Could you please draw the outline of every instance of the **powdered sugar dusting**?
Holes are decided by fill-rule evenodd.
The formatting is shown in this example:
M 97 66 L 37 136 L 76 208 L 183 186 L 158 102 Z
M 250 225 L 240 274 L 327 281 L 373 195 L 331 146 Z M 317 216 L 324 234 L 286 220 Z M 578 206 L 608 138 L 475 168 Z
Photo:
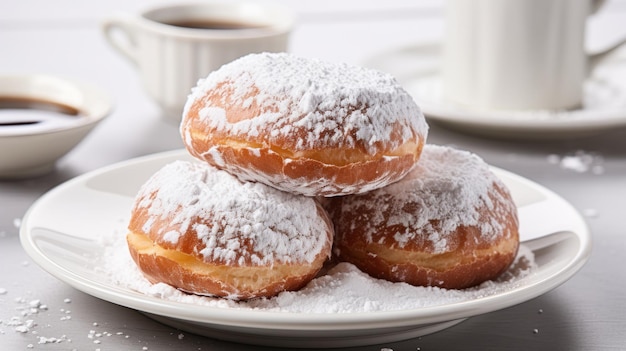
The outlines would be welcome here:
M 291 195 L 258 183 L 243 183 L 226 172 L 218 170 L 206 164 L 177 161 L 167 165 L 153 175 L 141 188 L 135 201 L 135 210 L 147 210 L 147 219 L 139 225 L 145 233 L 155 231 L 162 240 L 161 245 L 176 248 L 182 235 L 188 231 L 194 232 L 204 246 L 197 249 L 204 259 L 234 264 L 270 265 L 275 262 L 285 263 L 294 262 L 312 262 L 325 246 L 328 241 L 326 224 L 319 216 L 314 199 Z M 153 224 L 160 220 L 168 220 L 169 226 L 156 228 Z M 249 240 L 253 245 L 241 245 Z
M 259 106 L 259 115 L 251 119 L 230 121 L 224 108 L 206 105 L 200 110 L 200 116 L 207 124 L 208 128 L 224 131 L 231 135 L 271 145 L 281 145 L 286 142 L 293 143 L 288 147 L 294 151 L 315 149 L 322 145 L 326 147 L 363 147 L 372 155 L 378 154 L 385 149 L 393 149 L 417 137 L 426 138 L 428 127 L 420 110 L 411 97 L 390 75 L 361 67 L 344 64 L 336 64 L 314 59 L 307 59 L 283 53 L 263 53 L 248 55 L 223 66 L 200 81 L 188 99 L 184 113 L 185 117 L 193 103 L 206 95 L 208 91 L 219 90 L 218 86 L 224 82 L 235 82 L 223 97 L 222 106 L 228 101 L 233 105 L 242 107 Z M 190 135 L 182 123 L 181 134 L 188 144 Z M 292 138 L 296 130 L 300 131 L 297 139 Z
M 419 287 L 401 283 L 394 283 L 373 278 L 365 274 L 349 263 L 341 263 L 329 270 L 326 274 L 316 278 L 301 290 L 292 292 L 283 292 L 272 298 L 264 298 L 240 301 L 188 294 L 180 291 L 164 283 L 152 284 L 145 279 L 134 264 L 127 250 L 123 234 L 119 233 L 111 233 L 111 237 L 103 238 L 103 256 L 95 269 L 115 285 L 168 301 L 186 303 L 196 306 L 205 306 L 219 308 L 255 310 L 297 313 L 352 313 L 407 310 L 469 301 L 507 292 L 523 284 L 524 278 L 530 276 L 537 268 L 532 251 L 521 244 L 517 258 L 507 271 L 496 280 L 485 282 L 478 286 L 462 290 L 451 290 L 434 287 Z
M 506 213 L 515 211 L 513 203 L 502 198 L 500 194 L 490 191 L 495 183 L 505 187 L 489 169 L 487 164 L 475 154 L 447 147 L 429 144 L 425 146 L 420 160 L 414 169 L 404 178 L 398 182 L 364 195 L 353 196 L 348 200 L 342 201 L 342 212 L 360 213 L 362 208 L 377 214 L 363 223 L 368 223 L 365 233 L 370 242 L 374 241 L 379 228 L 400 225 L 413 228 L 422 228 L 427 235 L 423 237 L 423 232 L 408 231 L 396 233 L 394 238 L 400 247 L 411 241 L 430 241 L 434 253 L 442 253 L 450 250 L 446 236 L 461 226 L 480 226 L 482 235 L 488 242 L 505 232 L 501 220 Z M 485 206 L 497 214 L 482 224 L 478 209 Z M 510 204 L 510 206 L 496 206 L 488 195 L 495 196 L 499 204 Z M 440 228 L 433 228 L 430 221 L 437 220 Z M 372 210 L 372 205 L 383 210 L 377 211 Z M 354 220 L 362 220 L 356 216 Z

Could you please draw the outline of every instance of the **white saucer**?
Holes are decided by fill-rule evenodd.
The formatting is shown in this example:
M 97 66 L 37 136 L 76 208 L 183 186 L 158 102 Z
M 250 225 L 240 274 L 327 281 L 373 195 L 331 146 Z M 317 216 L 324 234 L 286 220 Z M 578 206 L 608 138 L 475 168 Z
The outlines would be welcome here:
M 596 68 L 592 76 L 584 84 L 583 105 L 580 109 L 563 111 L 545 111 L 477 110 L 445 101 L 443 95 L 443 88 L 439 64 L 441 52 L 439 44 L 425 44 L 420 46 L 400 48 L 379 54 L 364 62 L 366 66 L 390 73 L 395 76 L 413 97 L 428 119 L 458 130 L 475 134 L 512 138 L 563 138 L 596 134 L 619 127 L 626 127 L 626 64 L 616 59 L 608 60 Z
M 524 302 L 546 293 L 569 279 L 581 268 L 588 258 L 591 248 L 590 235 L 582 216 L 567 202 L 549 190 L 510 172 L 494 169 L 511 190 L 520 211 L 522 239 L 527 240 L 555 231 L 566 232 L 523 243 L 533 252 L 537 266 L 531 273 L 496 291 L 492 294 L 458 302 L 401 310 L 349 313 L 322 313 L 280 312 L 249 308 L 220 307 L 175 301 L 144 294 L 112 281 L 98 270 L 98 263 L 108 246 L 100 239 L 116 232 L 122 235 L 133 199 L 140 185 L 159 168 L 173 160 L 189 158 L 186 151 L 180 150 L 131 160 L 82 175 L 55 188 L 36 201 L 23 218 L 20 233 L 22 245 L 33 260 L 52 275 L 81 291 L 110 302 L 137 310 L 161 322 L 183 330 L 219 339 L 263 345 L 297 348 L 347 347 L 391 342 L 414 338 L 448 328 L 470 317 L 498 310 Z

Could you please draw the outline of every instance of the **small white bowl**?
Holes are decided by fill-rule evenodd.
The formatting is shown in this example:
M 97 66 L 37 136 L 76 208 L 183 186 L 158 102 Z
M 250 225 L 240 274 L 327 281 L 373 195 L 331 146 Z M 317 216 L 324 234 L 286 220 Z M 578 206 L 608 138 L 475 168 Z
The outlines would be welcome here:
M 9 179 L 32 177 L 45 174 L 53 170 L 57 161 L 72 149 L 102 120 L 110 113 L 112 104 L 110 97 L 99 89 L 91 85 L 47 75 L 0 75 L 0 178 Z M 13 104 L 20 101 L 34 101 L 28 109 L 6 109 L 9 103 Z M 51 106 L 63 106 L 74 114 L 54 112 L 43 113 L 44 109 L 49 111 Z

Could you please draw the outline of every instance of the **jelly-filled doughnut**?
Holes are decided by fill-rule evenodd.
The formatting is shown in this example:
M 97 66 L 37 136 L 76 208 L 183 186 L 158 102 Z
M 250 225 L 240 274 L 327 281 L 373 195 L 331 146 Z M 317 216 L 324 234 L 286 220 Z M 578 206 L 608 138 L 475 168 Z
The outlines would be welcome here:
M 392 76 L 373 70 L 345 64 L 338 64 L 281 53 L 262 53 L 248 55 L 227 64 L 200 81 L 188 98 L 180 128 L 184 144 L 192 155 L 232 174 L 243 180 L 261 182 L 285 191 L 310 196 L 333 196 L 366 192 L 397 181 L 409 172 L 419 158 L 429 130 L 422 113 L 411 97 Z
M 151 283 L 163 282 L 189 293 L 224 297 L 237 300 L 273 296 L 284 290 L 297 290 L 314 278 L 331 254 L 333 228 L 327 214 L 313 198 L 286 193 L 260 183 L 242 182 L 230 174 L 203 163 L 196 162 L 176 161 L 157 171 L 140 189 L 134 202 L 128 227 L 127 242 L 132 258 Z
M 447 147 L 429 144 L 425 146 L 422 156 L 416 167 L 403 179 L 386 187 L 364 194 L 333 198 L 327 203 L 336 231 L 334 252 L 340 260 L 350 262 L 371 276 L 397 282 L 405 282 L 413 285 L 460 289 L 470 287 L 497 277 L 507 269 L 516 256 L 519 244 L 517 209 L 507 188 L 489 168 L 487 164 L 475 154 Z

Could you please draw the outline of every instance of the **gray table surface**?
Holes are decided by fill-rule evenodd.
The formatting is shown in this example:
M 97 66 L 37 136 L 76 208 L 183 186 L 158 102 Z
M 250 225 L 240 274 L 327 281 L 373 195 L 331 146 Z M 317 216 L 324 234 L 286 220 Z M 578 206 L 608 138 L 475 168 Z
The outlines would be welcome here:
M 137 8 L 141 2 L 124 5 L 119 0 L 116 8 L 97 5 L 62 22 L 64 12 L 51 10 L 47 21 L 32 20 L 48 16 L 44 8 L 32 15 L 23 10 L 23 5 L 12 8 L 5 2 L 0 6 L 10 12 L 0 11 L 0 73 L 48 73 L 86 80 L 102 86 L 115 100 L 115 110 L 86 140 L 59 162 L 56 171 L 43 177 L 14 181 L 0 181 L 0 350 L 264 350 L 269 348 L 235 344 L 198 336 L 162 325 L 135 311 L 103 301 L 74 289 L 44 271 L 29 258 L 21 247 L 18 234 L 22 215 L 37 198 L 53 187 L 73 177 L 109 164 L 138 156 L 182 147 L 176 124 L 164 121 L 157 107 L 146 97 L 134 69 L 107 46 L 98 30 L 99 17 L 115 10 Z M 626 128 L 618 128 L 593 137 L 546 141 L 521 141 L 481 138 L 457 132 L 432 124 L 429 143 L 453 145 L 475 152 L 491 164 L 517 173 L 549 188 L 567 200 L 584 215 L 593 236 L 593 252 L 588 262 L 573 278 L 549 293 L 516 306 L 471 318 L 452 328 L 413 340 L 354 348 L 358 350 L 477 350 L 626 350 L 626 277 L 623 266 L 626 243 Z M 389 16 L 380 18 L 381 29 L 367 38 L 362 34 L 371 24 L 372 17 L 365 10 L 352 21 L 342 21 L 302 5 L 302 22 L 292 37 L 292 50 L 301 54 L 357 63 L 381 48 L 406 44 L 412 39 L 399 35 L 410 29 L 424 32 L 420 39 L 426 41 L 440 34 L 437 2 L 432 1 L 410 13 L 423 20 L 418 24 L 408 15 L 392 21 Z M 582 173 L 553 160 L 582 153 L 591 157 L 594 166 Z M 350 41 L 360 45 L 359 49 L 339 51 L 343 43 L 318 43 L 313 38 L 333 37 L 326 32 L 341 29 Z M 396 1 L 389 4 L 399 13 L 408 2 Z M 26 333 L 16 329 L 17 319 L 30 327 Z M 375 8 L 374 2 L 365 2 L 367 10 Z M 43 6 L 41 1 L 30 1 Z

